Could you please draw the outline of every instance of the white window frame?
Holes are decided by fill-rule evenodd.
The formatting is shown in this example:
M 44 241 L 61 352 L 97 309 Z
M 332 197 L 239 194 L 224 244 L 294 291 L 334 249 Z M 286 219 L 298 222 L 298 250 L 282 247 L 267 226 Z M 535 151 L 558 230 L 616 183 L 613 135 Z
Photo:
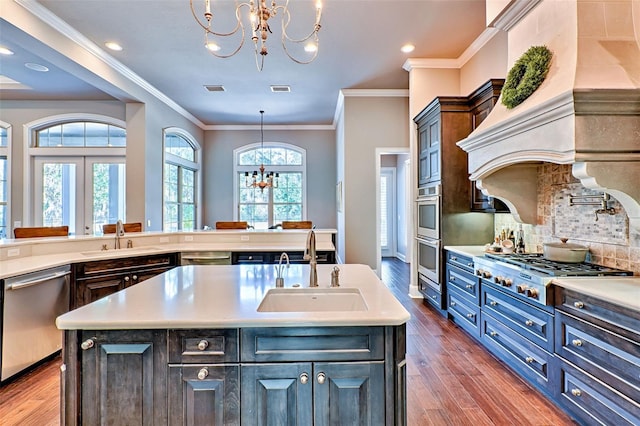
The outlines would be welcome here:
M 163 231 L 165 224 L 165 193 L 164 189 L 165 177 L 165 164 L 169 163 L 179 167 L 189 169 L 195 172 L 195 208 L 196 218 L 195 229 L 199 228 L 202 221 L 201 215 L 202 183 L 201 162 L 202 154 L 202 150 L 200 145 L 194 137 L 190 133 L 183 129 L 176 127 L 163 128 L 162 151 L 163 155 L 162 170 L 162 223 Z M 176 134 L 184 138 L 187 142 L 191 144 L 194 151 L 194 161 L 190 161 L 174 154 L 168 153 L 165 146 L 167 134 Z M 181 222 L 179 219 L 178 224 L 178 229 L 181 230 Z
M 263 145 L 265 149 L 272 148 L 283 148 L 292 150 L 298 152 L 302 157 L 302 165 L 271 165 L 265 164 L 266 171 L 281 172 L 302 172 L 302 220 L 307 220 L 307 172 L 306 149 L 295 145 L 282 142 L 256 142 L 236 148 L 233 152 L 233 200 L 235 208 L 233 214 L 234 220 L 238 221 L 240 208 L 239 201 L 239 196 L 240 174 L 246 172 L 251 173 L 259 167 L 259 165 L 254 165 L 242 166 L 238 164 L 239 155 L 247 151 L 258 149 Z M 270 197 L 269 204 L 269 219 L 271 222 L 273 215 L 273 197 Z
M 12 156 L 10 155 L 12 143 L 12 127 L 10 124 L 0 120 L 0 127 L 6 128 L 7 134 L 7 143 L 6 147 L 0 145 L 0 157 L 5 157 L 7 162 L 7 186 L 6 199 L 7 197 L 6 206 L 6 222 L 5 227 L 6 233 L 5 238 L 13 238 L 13 225 L 11 221 L 11 198 L 12 178 L 11 180 L 12 172 Z
M 35 169 L 36 159 L 40 157 L 89 157 L 106 162 L 117 162 L 119 158 L 126 166 L 126 147 L 36 147 L 36 132 L 43 128 L 67 122 L 80 122 L 87 121 L 98 122 L 119 127 L 126 129 L 126 121 L 107 116 L 97 114 L 81 113 L 70 113 L 50 116 L 29 122 L 24 125 L 24 143 L 23 178 L 25 190 L 23 201 L 23 221 L 22 226 L 38 226 L 41 222 L 41 216 L 38 218 L 35 206 L 36 202 L 36 189 L 37 183 Z M 79 232 L 85 226 L 83 217 L 81 226 L 77 224 L 76 230 Z M 84 181 L 82 192 L 83 199 L 86 192 L 84 188 L 91 183 Z M 84 211 L 86 215 L 86 205 Z

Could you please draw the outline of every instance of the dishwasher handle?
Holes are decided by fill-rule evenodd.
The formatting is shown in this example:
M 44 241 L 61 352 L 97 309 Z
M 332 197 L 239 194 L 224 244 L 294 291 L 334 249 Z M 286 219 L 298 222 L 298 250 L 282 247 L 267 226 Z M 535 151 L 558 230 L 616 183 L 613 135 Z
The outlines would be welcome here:
M 49 275 L 31 280 L 23 281 L 7 285 L 7 290 L 17 290 L 28 287 L 36 285 L 47 281 L 64 277 L 71 274 L 70 270 L 63 272 L 59 272 Z
M 181 258 L 185 260 L 227 260 L 231 258 L 231 256 L 230 255 L 212 256 L 184 256 L 184 254 Z

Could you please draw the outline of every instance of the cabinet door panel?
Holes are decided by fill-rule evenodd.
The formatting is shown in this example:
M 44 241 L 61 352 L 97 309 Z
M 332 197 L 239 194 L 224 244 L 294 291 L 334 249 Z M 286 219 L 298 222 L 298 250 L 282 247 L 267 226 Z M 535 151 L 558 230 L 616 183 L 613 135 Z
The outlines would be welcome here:
M 291 364 L 264 364 L 242 365 L 241 370 L 242 377 L 241 382 L 241 399 L 242 425 L 251 426 L 265 426 L 269 425 L 288 426 L 304 426 L 312 424 L 312 374 L 311 363 L 295 363 Z
M 239 395 L 239 366 L 235 365 L 216 366 L 212 365 L 203 365 L 191 366 L 178 365 L 169 367 L 169 424 L 176 425 L 202 426 L 207 425 L 238 425 L 240 416 Z
M 124 275 L 115 275 L 117 276 L 112 276 L 88 279 L 79 281 L 77 283 L 77 292 L 78 306 L 86 305 L 125 288 Z
M 385 415 L 384 362 L 366 362 L 364 363 L 314 363 L 314 425 L 318 426 L 329 425 L 369 425 L 383 422 Z M 320 378 L 322 373 L 325 378 Z

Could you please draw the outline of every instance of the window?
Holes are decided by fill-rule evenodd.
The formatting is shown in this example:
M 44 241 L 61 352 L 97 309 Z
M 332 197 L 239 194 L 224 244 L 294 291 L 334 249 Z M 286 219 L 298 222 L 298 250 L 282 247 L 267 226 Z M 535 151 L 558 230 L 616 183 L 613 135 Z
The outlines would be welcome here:
M 125 163 L 126 132 L 124 122 L 106 117 L 91 116 L 92 120 L 74 119 L 66 116 L 46 119 L 44 123 L 37 123 L 30 126 L 34 131 L 35 141 L 29 153 L 31 159 L 30 165 L 33 169 L 33 214 L 32 223 L 36 226 L 53 226 L 68 225 L 70 235 L 91 234 L 102 234 L 102 225 L 120 220 L 126 221 L 125 212 L 125 194 L 126 190 Z
M 164 231 L 189 230 L 194 230 L 197 226 L 197 182 L 199 167 L 197 160 L 198 149 L 197 145 L 191 136 L 179 129 L 169 129 L 165 131 L 164 142 L 164 204 L 163 225 Z
M 8 126 L 5 126 L 0 123 L 0 238 L 6 238 L 8 235 L 8 225 L 9 219 L 8 215 L 9 211 L 9 171 L 8 167 L 9 137 L 9 131 Z
M 262 149 L 258 143 L 239 148 L 234 152 L 235 156 L 236 197 L 238 209 L 237 220 L 246 221 L 256 229 L 266 229 L 285 220 L 297 221 L 305 219 L 306 215 L 304 205 L 306 194 L 305 174 L 306 166 L 306 150 L 291 145 L 279 143 L 266 143 Z M 258 171 L 258 179 L 260 179 L 259 167 L 264 164 L 265 168 L 265 174 L 270 172 L 279 173 L 276 179 L 277 187 L 261 189 L 247 186 L 246 172 L 250 174 L 247 181 L 251 182 L 251 176 L 254 171 Z

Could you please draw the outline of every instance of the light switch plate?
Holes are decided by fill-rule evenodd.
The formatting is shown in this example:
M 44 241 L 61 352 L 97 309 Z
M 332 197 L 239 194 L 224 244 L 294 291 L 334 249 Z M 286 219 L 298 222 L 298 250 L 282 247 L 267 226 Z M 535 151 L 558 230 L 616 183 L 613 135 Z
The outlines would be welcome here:
M 242 235 L 241 237 L 241 241 L 249 241 L 250 239 L 250 237 L 246 235 Z

